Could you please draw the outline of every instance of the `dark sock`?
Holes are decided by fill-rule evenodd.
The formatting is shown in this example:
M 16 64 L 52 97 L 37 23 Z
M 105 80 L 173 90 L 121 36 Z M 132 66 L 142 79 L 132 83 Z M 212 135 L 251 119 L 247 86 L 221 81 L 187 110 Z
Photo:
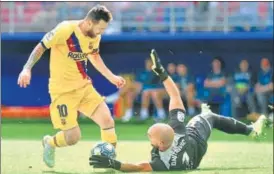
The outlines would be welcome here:
M 215 115 L 212 117 L 214 120 L 214 122 L 213 127 L 221 131 L 231 134 L 238 134 L 249 135 L 252 131 L 253 130 L 252 126 L 244 124 L 245 123 L 235 120 L 235 119 L 222 116 Z

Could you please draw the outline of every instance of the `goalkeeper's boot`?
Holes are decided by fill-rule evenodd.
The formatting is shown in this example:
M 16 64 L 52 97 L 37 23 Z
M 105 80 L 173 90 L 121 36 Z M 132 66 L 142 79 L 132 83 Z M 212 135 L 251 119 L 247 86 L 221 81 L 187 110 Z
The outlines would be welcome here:
M 48 167 L 53 168 L 55 164 L 55 147 L 51 147 L 49 143 L 48 142 L 51 137 L 52 136 L 47 135 L 43 137 L 43 141 L 42 142 L 44 150 L 43 153 L 43 160 Z
M 255 123 L 253 123 L 253 130 L 250 135 L 252 135 L 250 136 L 256 139 L 258 139 L 264 136 L 265 135 L 265 131 L 267 120 L 266 116 L 265 115 L 261 115 Z
M 201 106 L 201 114 L 208 114 L 212 113 L 211 108 L 210 110 L 210 106 L 205 103 L 202 103 Z
M 168 74 L 162 65 L 159 57 L 155 49 L 152 49 L 150 54 L 150 58 L 151 58 L 153 64 L 152 67 L 153 72 L 160 78 L 162 82 L 168 78 Z

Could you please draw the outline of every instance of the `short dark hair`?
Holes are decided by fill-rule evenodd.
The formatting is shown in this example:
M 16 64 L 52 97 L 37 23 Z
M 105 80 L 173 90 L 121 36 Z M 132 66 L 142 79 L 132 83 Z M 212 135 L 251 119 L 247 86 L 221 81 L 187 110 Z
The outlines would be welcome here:
M 225 67 L 225 63 L 222 57 L 221 56 L 218 56 L 214 57 L 212 62 L 216 60 L 220 62 L 221 66 L 221 69 L 224 69 Z
M 91 9 L 87 14 L 86 18 L 87 18 L 95 22 L 100 22 L 98 21 L 102 20 L 108 23 L 109 22 L 112 20 L 112 15 L 111 13 L 105 6 L 101 5 L 97 5 Z

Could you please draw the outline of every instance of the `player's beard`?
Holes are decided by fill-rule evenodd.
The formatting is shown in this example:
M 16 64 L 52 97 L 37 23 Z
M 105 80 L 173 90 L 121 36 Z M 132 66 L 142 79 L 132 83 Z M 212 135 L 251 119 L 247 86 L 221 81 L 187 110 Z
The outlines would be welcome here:
M 95 38 L 96 36 L 96 35 L 93 31 L 93 29 L 90 29 L 87 33 L 87 35 L 91 38 Z

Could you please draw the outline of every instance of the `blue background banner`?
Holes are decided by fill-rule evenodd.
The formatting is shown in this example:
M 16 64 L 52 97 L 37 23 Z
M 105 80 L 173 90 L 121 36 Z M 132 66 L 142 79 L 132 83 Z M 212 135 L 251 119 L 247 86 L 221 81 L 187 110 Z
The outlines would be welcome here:
M 210 63 L 213 57 L 218 56 L 223 57 L 226 64 L 225 71 L 229 74 L 235 70 L 241 59 L 247 59 L 255 72 L 259 71 L 259 66 L 261 58 L 265 57 L 270 59 L 273 64 L 273 33 L 231 33 L 227 34 L 219 33 L 204 33 L 189 33 L 172 35 L 166 34 L 151 34 L 147 35 L 143 34 L 139 35 L 127 34 L 116 36 L 104 36 L 101 43 L 100 48 L 101 55 L 108 67 L 115 73 L 136 73 L 144 68 L 144 61 L 149 55 L 150 50 L 154 48 L 158 50 L 159 54 L 163 60 L 164 64 L 171 62 L 186 64 L 189 68 L 190 73 L 196 76 L 206 75 L 210 70 Z M 41 59 L 35 66 L 32 73 L 33 77 L 30 86 L 26 89 L 20 89 L 17 85 L 17 77 L 32 50 L 42 37 L 42 33 L 22 33 L 11 35 L 4 32 L 1 37 L 2 45 L 1 43 L 2 71 L 2 104 L 16 106 L 38 106 L 47 105 L 51 102 L 48 93 L 49 61 L 49 51 L 47 51 Z M 112 85 L 90 65 L 88 67 L 88 73 L 93 80 L 96 88 L 101 94 L 107 95 L 118 90 Z

